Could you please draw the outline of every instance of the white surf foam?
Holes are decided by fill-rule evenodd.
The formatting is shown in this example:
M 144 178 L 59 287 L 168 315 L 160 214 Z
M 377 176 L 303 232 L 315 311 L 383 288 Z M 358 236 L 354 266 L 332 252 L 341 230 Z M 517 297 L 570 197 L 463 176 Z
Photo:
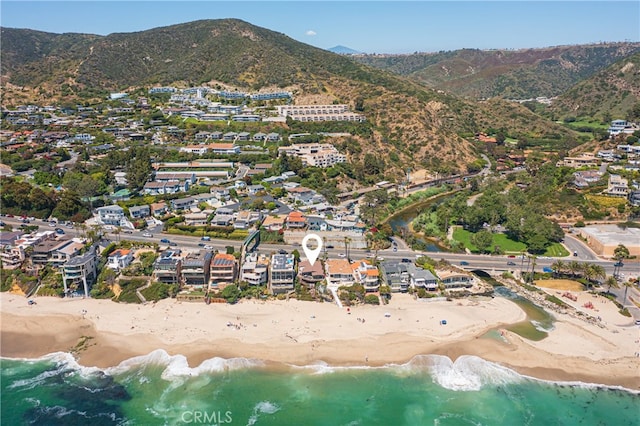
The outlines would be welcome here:
M 523 380 L 523 376 L 512 370 L 495 363 L 490 362 L 476 356 L 466 355 L 460 356 L 454 363 L 449 357 L 438 355 L 418 355 L 407 363 L 397 367 L 402 370 L 415 371 L 427 371 L 432 377 L 434 382 L 446 389 L 458 391 L 477 391 L 488 385 L 498 385 L 516 383 Z
M 246 358 L 232 358 L 228 359 L 217 357 L 205 360 L 198 367 L 190 367 L 186 357 L 180 354 L 174 355 L 169 355 L 165 350 L 159 349 L 146 355 L 134 357 L 123 361 L 117 366 L 106 369 L 105 372 L 109 374 L 123 374 L 133 369 L 137 369 L 149 365 L 156 365 L 165 367 L 161 375 L 164 380 L 170 380 L 192 376 L 197 376 L 206 373 L 213 373 L 258 367 L 264 366 L 263 362 L 259 360 Z
M 253 413 L 248 420 L 247 426 L 251 426 L 255 424 L 258 420 L 261 414 L 273 414 L 280 410 L 280 407 L 276 404 L 269 401 L 262 401 L 257 403 L 254 407 Z

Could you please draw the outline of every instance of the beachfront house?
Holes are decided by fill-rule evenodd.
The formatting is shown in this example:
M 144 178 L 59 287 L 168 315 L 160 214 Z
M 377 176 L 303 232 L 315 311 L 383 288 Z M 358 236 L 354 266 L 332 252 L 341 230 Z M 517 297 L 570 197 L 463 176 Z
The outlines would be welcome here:
M 188 255 L 182 260 L 181 269 L 182 280 L 184 285 L 201 287 L 209 284 L 211 263 L 213 255 L 211 251 L 207 250 L 201 250 L 197 253 L 192 253 Z
M 220 288 L 226 285 L 235 283 L 237 276 L 237 262 L 234 256 L 230 254 L 221 253 L 217 253 L 211 262 L 210 273 L 210 281 L 212 286 Z
M 153 279 L 156 281 L 167 284 L 176 284 L 180 282 L 181 278 L 181 272 L 182 260 L 180 254 L 181 254 L 180 250 L 164 250 L 156 260 L 154 264 Z
M 247 253 L 243 266 L 242 264 L 240 280 L 245 281 L 250 285 L 255 286 L 267 285 L 269 276 L 268 274 L 269 258 L 263 255 L 259 256 L 257 252 Z
M 82 288 L 85 297 L 89 297 L 89 288 L 95 281 L 97 277 L 97 258 L 95 252 L 95 247 L 92 247 L 86 254 L 77 256 L 72 258 L 64 264 L 62 273 L 64 290 L 66 295 L 75 292 L 82 283 Z
M 107 267 L 115 270 L 119 270 L 127 267 L 133 260 L 133 254 L 132 250 L 126 249 L 118 249 L 113 252 L 108 256 Z
M 269 290 L 274 294 L 283 294 L 293 290 L 294 289 L 295 271 L 295 259 L 293 254 L 274 254 L 271 259 L 271 267 L 269 277 Z

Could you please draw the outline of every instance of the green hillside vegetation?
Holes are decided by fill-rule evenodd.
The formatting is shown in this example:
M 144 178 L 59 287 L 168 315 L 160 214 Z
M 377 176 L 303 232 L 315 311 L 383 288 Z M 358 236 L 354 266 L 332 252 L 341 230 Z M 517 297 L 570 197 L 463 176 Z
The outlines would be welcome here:
M 429 87 L 442 89 L 460 96 L 477 99 L 481 98 L 500 97 L 508 99 L 526 99 L 542 96 L 551 97 L 559 95 L 583 79 L 587 78 L 616 62 L 640 50 L 640 43 L 605 43 L 596 45 L 561 46 L 548 48 L 515 50 L 490 50 L 464 49 L 453 51 L 433 53 L 416 53 L 409 55 L 357 55 L 353 57 L 357 61 L 371 66 L 406 76 Z
M 582 81 L 560 96 L 548 109 L 555 119 L 596 118 L 606 125 L 613 119 L 640 120 L 640 52 L 617 62 L 588 79 Z

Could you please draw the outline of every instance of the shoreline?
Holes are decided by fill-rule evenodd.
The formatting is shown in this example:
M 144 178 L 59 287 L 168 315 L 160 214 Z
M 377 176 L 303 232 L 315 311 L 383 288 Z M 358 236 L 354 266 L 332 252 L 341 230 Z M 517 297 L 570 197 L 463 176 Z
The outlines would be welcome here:
M 394 364 L 405 364 L 418 355 L 444 355 L 454 361 L 462 355 L 473 355 L 509 368 L 524 376 L 555 382 L 578 382 L 640 390 L 640 378 L 638 374 L 638 328 L 625 322 L 620 314 L 604 328 L 561 314 L 556 314 L 556 326 L 546 339 L 538 342 L 529 341 L 509 331 L 501 330 L 503 340 L 483 337 L 486 332 L 526 319 L 524 312 L 511 301 L 501 298 L 478 298 L 455 301 L 417 301 L 406 295 L 395 295 L 388 306 L 353 306 L 350 314 L 333 304 L 295 301 L 245 302 L 234 305 L 205 305 L 167 300 L 145 305 L 124 305 L 105 300 L 85 299 L 75 300 L 40 297 L 37 305 L 28 306 L 24 297 L 4 293 L 0 295 L 1 336 L 0 357 L 36 359 L 53 352 L 69 352 L 81 366 L 104 368 L 118 366 L 121 362 L 162 349 L 170 355 L 184 355 L 191 369 L 213 357 L 263 360 L 266 366 L 288 365 L 300 367 L 322 363 L 339 367 L 367 366 L 376 367 Z M 606 320 L 613 312 L 605 312 L 603 304 L 601 313 Z M 440 319 L 447 319 L 447 325 L 440 325 Z

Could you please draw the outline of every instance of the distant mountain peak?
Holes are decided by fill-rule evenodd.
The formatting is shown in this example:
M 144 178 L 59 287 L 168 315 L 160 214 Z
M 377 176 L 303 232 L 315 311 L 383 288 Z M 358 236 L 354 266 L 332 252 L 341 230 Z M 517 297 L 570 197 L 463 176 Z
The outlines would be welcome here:
M 347 47 L 341 45 L 340 45 L 333 47 L 326 50 L 339 54 L 344 55 L 360 54 L 363 53 Z

